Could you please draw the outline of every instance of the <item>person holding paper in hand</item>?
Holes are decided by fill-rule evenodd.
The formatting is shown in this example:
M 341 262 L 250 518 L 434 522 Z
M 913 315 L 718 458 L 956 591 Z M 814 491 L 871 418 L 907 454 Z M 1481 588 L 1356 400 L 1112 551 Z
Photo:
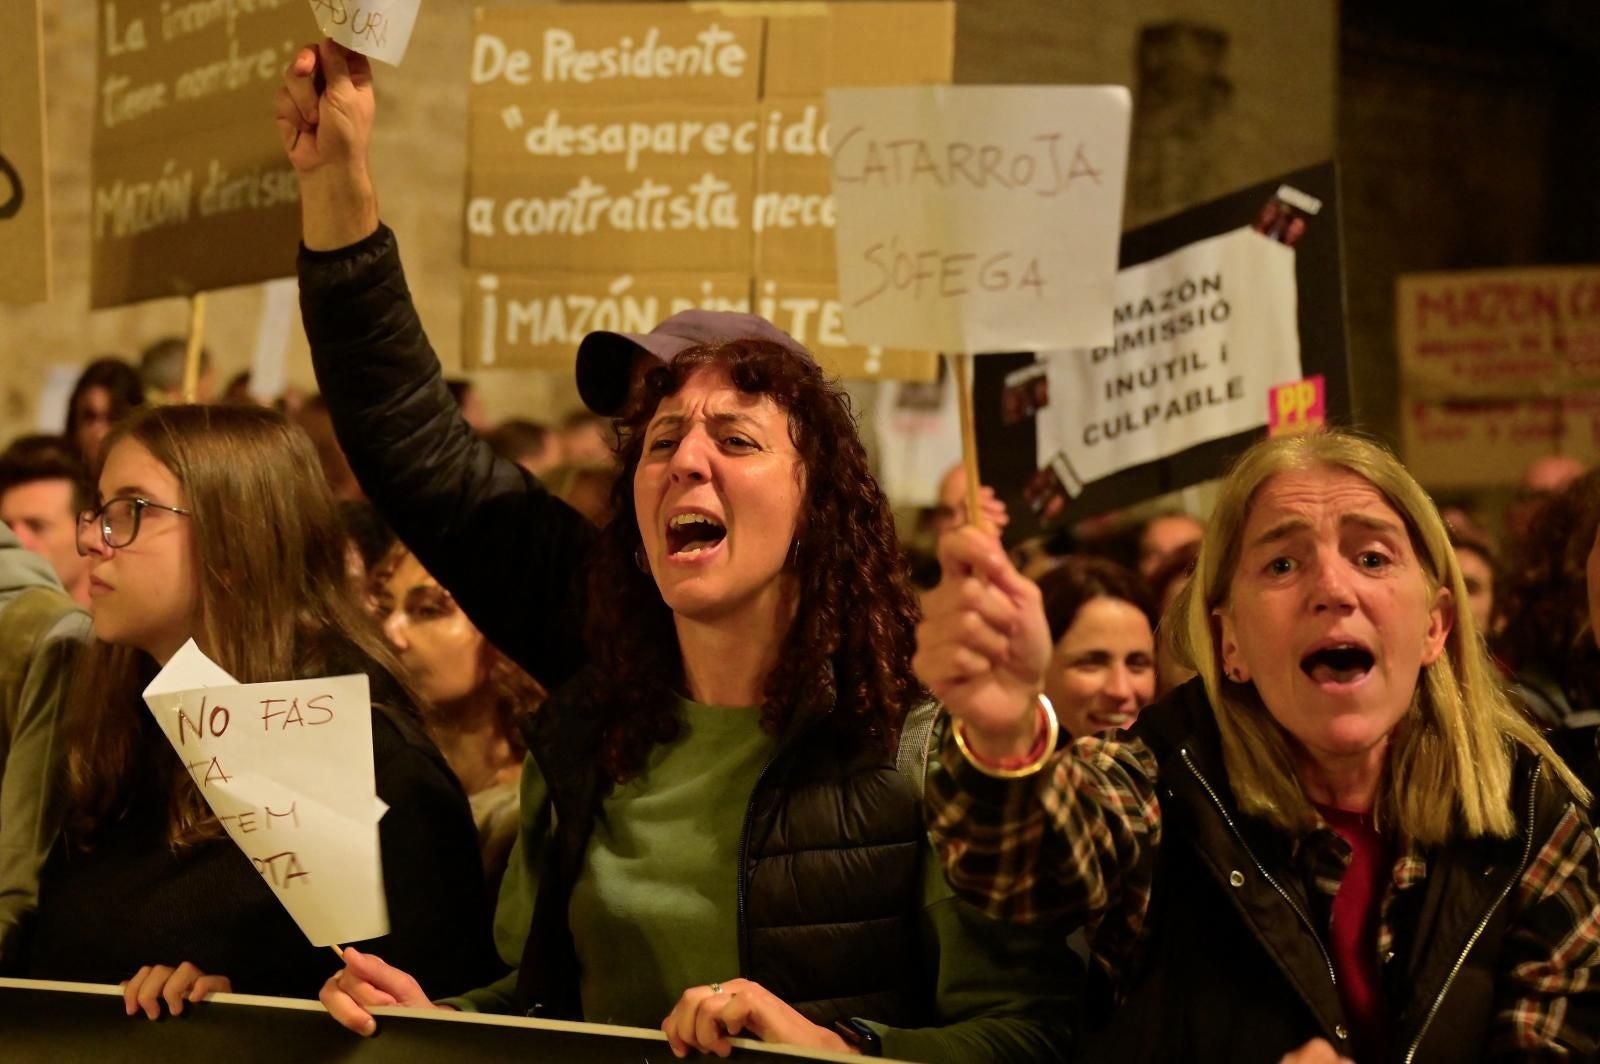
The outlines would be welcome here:
M 990 913 L 1028 924 L 1087 928 L 1095 960 L 1089 1059 L 1128 1060 L 1360 1060 L 1596 1059 L 1600 1052 L 1600 864 L 1580 782 L 1509 703 L 1467 610 L 1462 572 L 1432 501 L 1392 455 L 1360 437 L 1335 432 L 1266 439 L 1244 455 L 1223 486 L 1191 580 L 1171 611 L 1179 652 L 1200 675 L 1140 714 L 1130 736 L 1088 737 L 1058 748 L 1050 706 L 1038 696 L 1051 646 L 1038 590 L 1018 576 L 994 538 L 963 528 L 941 542 L 946 581 L 927 597 L 916 660 L 918 672 L 957 719 L 927 793 L 932 826 L 954 889 Z
M 68 807 L 65 831 L 45 870 L 27 974 L 37 978 L 125 983 L 127 1012 L 156 1018 L 164 1001 L 173 1014 L 213 989 L 308 998 L 338 963 L 332 952 L 311 946 L 247 856 L 229 839 L 200 791 L 208 772 L 227 772 L 227 765 L 186 766 L 141 700 L 143 688 L 188 640 L 242 684 L 365 672 L 370 681 L 376 791 L 389 808 L 379 825 L 390 933 L 371 944 L 461 990 L 478 984 L 495 970 L 474 826 L 459 784 L 423 732 L 394 658 L 346 578 L 343 530 L 309 441 L 276 413 L 259 408 L 172 406 L 148 411 L 118 425 L 107 438 L 97 504 L 79 518 L 79 548 L 92 557 L 93 641 L 78 666 L 62 726 Z M 271 723 L 240 710 L 227 726 L 263 728 Z M 261 831 L 292 833 L 263 814 Z
M 1063 947 L 984 919 L 952 899 L 933 866 L 918 805 L 924 747 L 905 742 L 910 771 L 896 768 L 900 725 L 924 697 L 909 668 L 915 610 L 887 503 L 870 475 L 846 400 L 804 349 L 769 323 L 748 315 L 684 312 L 645 336 L 591 335 L 579 357 L 580 392 L 603 413 L 622 415 L 615 517 L 600 531 L 476 437 L 457 412 L 405 288 L 393 234 L 379 223 L 365 159 L 374 106 L 367 63 L 328 43 L 296 56 L 278 100 L 278 126 L 303 190 L 302 312 L 321 386 L 354 470 L 396 531 L 484 634 L 552 692 L 529 723 L 520 836 L 496 914 L 503 958 L 521 962 L 517 974 L 448 1003 L 459 1008 L 662 1028 L 675 1054 L 729 1051 L 729 1036 L 930 1061 L 1051 1060 L 1065 1053 L 1076 963 Z M 437 989 L 392 959 L 347 950 L 347 966 L 321 993 L 330 1012 L 353 1031 L 373 1033 L 375 1005 L 429 1006 Z

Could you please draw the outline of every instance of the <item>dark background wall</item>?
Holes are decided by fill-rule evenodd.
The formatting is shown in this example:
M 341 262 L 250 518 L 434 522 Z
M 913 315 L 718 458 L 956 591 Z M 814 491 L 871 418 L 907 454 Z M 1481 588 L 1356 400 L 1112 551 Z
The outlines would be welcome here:
M 1345 3 L 1341 16 L 1339 50 L 1341 67 L 1338 133 L 1345 217 L 1347 309 L 1359 413 L 1392 439 L 1397 433 L 1400 391 L 1394 351 L 1395 277 L 1407 272 L 1521 265 L 1600 262 L 1600 86 L 1593 75 L 1600 66 L 1600 11 L 1593 3 L 1547 0 L 1470 5 L 1390 4 L 1364 1 Z

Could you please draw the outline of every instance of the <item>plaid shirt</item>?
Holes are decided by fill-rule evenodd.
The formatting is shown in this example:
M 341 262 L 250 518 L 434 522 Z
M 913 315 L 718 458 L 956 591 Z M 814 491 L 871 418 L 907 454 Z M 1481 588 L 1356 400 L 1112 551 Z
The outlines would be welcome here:
M 992 779 L 969 766 L 950 738 L 939 753 L 943 770 L 929 777 L 927 799 L 931 829 L 954 890 L 990 915 L 1022 923 L 1065 922 L 1087 926 L 1095 962 L 1114 988 L 1141 944 L 1163 824 L 1155 786 L 1159 766 L 1142 741 L 1090 737 L 1065 746 L 1040 774 L 1018 781 Z M 1488 1053 L 1543 1051 L 1560 1058 L 1600 1056 L 1600 865 L 1595 836 L 1575 804 L 1569 803 L 1554 829 L 1531 856 L 1507 903 L 1514 906 L 1500 954 L 1496 1009 Z M 1349 845 L 1323 824 L 1297 841 L 1292 853 L 1308 890 L 1331 904 L 1351 857 Z M 1395 945 L 1397 902 L 1428 880 L 1427 850 L 1408 840 L 1400 844 L 1380 908 L 1379 957 L 1387 960 Z

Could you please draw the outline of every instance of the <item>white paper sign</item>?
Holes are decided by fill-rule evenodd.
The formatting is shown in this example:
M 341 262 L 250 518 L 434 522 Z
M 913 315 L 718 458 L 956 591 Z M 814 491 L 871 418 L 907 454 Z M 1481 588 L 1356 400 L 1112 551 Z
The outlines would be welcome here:
M 885 382 L 879 385 L 875 424 L 878 448 L 878 481 L 888 497 L 897 505 L 926 507 L 938 504 L 940 483 L 945 474 L 962 460 L 959 416 L 954 375 L 946 373 L 940 382 Z
M 47 367 L 44 384 L 40 391 L 36 411 L 36 430 L 41 433 L 60 434 L 65 432 L 69 413 L 69 403 L 77 382 L 83 370 L 81 366 L 53 364 Z
M 392 65 L 399 65 L 407 48 L 421 0 L 310 0 L 311 7 L 324 34 L 348 48 Z
M 831 90 L 827 92 L 839 286 L 846 332 L 853 343 L 971 353 L 1054 349 L 1105 344 L 1111 338 L 1105 310 L 1113 295 L 1119 245 L 1131 109 L 1129 93 L 1122 87 L 921 87 Z
M 1268 394 L 1271 387 L 1301 378 L 1294 251 L 1247 228 L 1194 243 L 1166 256 L 1120 272 L 1110 322 L 1116 336 L 1109 344 L 1041 356 L 1047 368 L 1049 404 L 1038 411 L 1038 466 L 1052 469 L 1069 495 L 1077 496 L 1086 484 L 1119 471 L 1177 453 L 1191 446 L 1262 427 L 1268 421 Z
M 145 701 L 228 834 L 252 862 L 309 940 L 319 946 L 377 938 L 389 931 L 377 826 L 384 809 L 375 792 L 368 680 L 364 675 L 240 685 L 189 641 L 143 692 Z
M 270 405 L 282 396 L 287 385 L 286 356 L 291 329 L 299 323 L 298 282 L 296 278 L 283 278 L 263 284 L 263 304 L 257 331 L 250 378 L 250 395 L 264 405 Z

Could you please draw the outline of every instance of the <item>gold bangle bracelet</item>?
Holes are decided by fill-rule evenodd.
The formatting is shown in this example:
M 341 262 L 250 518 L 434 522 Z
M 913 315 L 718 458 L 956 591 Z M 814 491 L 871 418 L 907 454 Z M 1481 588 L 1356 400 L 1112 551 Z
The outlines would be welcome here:
M 1043 749 L 1037 758 L 1028 764 L 1014 768 L 1000 768 L 986 762 L 972 751 L 966 739 L 964 724 L 959 721 L 955 721 L 952 731 L 957 747 L 969 765 L 984 775 L 999 779 L 1018 779 L 1036 774 L 1050 761 L 1055 751 L 1059 734 L 1059 721 L 1050 700 L 1040 692 L 1035 696 L 1038 707 L 1044 712 L 1046 732 Z

